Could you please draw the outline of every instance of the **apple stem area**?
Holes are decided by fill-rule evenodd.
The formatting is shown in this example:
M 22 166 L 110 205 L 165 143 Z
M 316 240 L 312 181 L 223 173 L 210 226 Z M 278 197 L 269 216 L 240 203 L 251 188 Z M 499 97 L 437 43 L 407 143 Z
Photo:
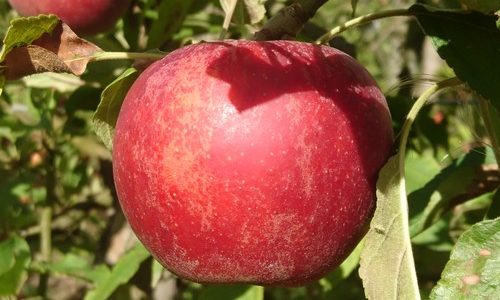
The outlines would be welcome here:
M 117 60 L 127 59 L 134 60 L 138 60 L 142 59 L 147 60 L 158 60 L 165 57 L 166 53 L 152 53 L 144 52 L 146 53 L 126 52 L 98 52 L 90 58 L 91 63 L 93 61 Z
M 97 52 L 90 56 L 82 57 L 77 58 L 69 60 L 65 60 L 66 63 L 74 62 L 80 60 L 87 60 L 91 62 L 114 60 L 157 60 L 161 59 L 167 55 L 167 53 L 153 53 L 147 52 L 143 53 L 137 52 Z

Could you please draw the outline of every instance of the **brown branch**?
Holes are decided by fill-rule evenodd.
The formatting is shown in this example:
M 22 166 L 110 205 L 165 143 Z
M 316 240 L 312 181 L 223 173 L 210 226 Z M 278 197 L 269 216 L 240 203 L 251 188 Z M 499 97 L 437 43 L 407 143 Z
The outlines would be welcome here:
M 254 39 L 257 40 L 273 40 L 284 39 L 296 36 L 298 32 L 302 29 L 304 25 L 316 12 L 321 6 L 327 2 L 327 0 L 297 0 L 292 4 L 282 9 L 265 24 L 262 29 L 255 34 Z

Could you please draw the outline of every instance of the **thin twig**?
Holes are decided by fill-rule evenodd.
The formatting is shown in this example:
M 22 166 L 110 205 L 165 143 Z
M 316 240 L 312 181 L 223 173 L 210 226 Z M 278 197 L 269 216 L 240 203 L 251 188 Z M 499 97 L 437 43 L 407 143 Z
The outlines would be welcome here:
M 410 16 L 415 15 L 407 9 L 393 9 L 395 10 L 390 10 L 369 14 L 352 19 L 341 25 L 337 26 L 319 38 L 315 43 L 318 44 L 325 44 L 339 34 L 348 29 L 356 27 L 370 22 L 379 19 L 397 16 Z

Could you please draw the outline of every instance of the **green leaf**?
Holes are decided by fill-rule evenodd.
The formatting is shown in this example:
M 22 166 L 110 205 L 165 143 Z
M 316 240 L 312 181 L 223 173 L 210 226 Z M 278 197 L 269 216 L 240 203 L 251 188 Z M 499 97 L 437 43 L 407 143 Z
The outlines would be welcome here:
M 452 216 L 450 212 L 440 219 L 434 224 L 422 232 L 411 239 L 413 245 L 423 246 L 427 249 L 440 252 L 450 252 L 455 242 L 450 238 L 450 220 Z
M 41 15 L 37 16 L 24 18 L 19 18 L 12 20 L 3 41 L 3 46 L 0 55 L 0 62 L 2 62 L 10 51 L 16 47 L 28 45 L 43 35 L 43 34 L 52 32 L 55 27 L 61 22 L 55 15 Z
M 19 18 L 12 20 L 3 40 L 3 45 L 0 54 L 0 63 L 3 63 L 7 56 L 14 48 L 27 45 L 39 38 L 45 33 L 50 33 L 60 22 L 56 16 L 50 15 L 49 16 L 41 15 L 40 16 L 24 18 Z M 0 76 L 0 95 L 2 95 L 4 85 L 6 80 L 5 73 Z
M 430 37 L 439 54 L 455 72 L 458 78 L 467 83 L 470 87 L 489 100 L 498 108 L 500 108 L 500 90 L 497 85 L 500 80 L 500 32 L 496 26 L 496 17 L 475 12 L 457 12 L 438 10 L 419 5 L 413 5 L 410 9 L 416 16 L 426 35 Z
M 48 270 L 52 272 L 64 274 L 74 277 L 80 278 L 89 282 L 98 283 L 102 282 L 107 279 L 110 275 L 109 268 L 103 265 L 93 267 L 88 261 L 81 257 L 77 255 L 71 253 L 64 256 L 64 257 L 61 261 L 44 266 Z
M 411 218 L 410 225 L 410 235 L 413 237 L 420 233 L 427 228 L 438 221 L 449 208 L 450 201 L 460 195 L 466 194 L 471 185 L 476 177 L 477 169 L 486 161 L 485 148 L 478 148 L 471 151 L 460 159 L 453 161 L 453 163 L 444 169 L 432 179 L 423 187 L 408 196 L 408 200 L 411 205 L 410 214 Z
M 497 189 L 493 196 L 492 203 L 489 208 L 487 214 L 486 218 L 490 219 L 494 219 L 495 218 L 500 217 L 500 189 Z
M 207 300 L 264 300 L 264 288 L 261 286 L 237 285 L 209 285 L 201 290 L 200 299 Z
M 443 272 L 440 280 L 437 285 L 432 291 L 430 298 L 438 300 L 445 299 L 497 299 L 500 292 L 500 218 L 485 221 L 475 224 L 461 235 L 452 251 L 450 259 Z
M 93 129 L 108 149 L 112 149 L 114 130 L 122 103 L 130 87 L 139 75 L 139 71 L 133 68 L 128 69 L 121 75 L 104 89 L 101 96 L 101 101 L 92 119 Z
M 147 49 L 159 48 L 175 34 L 181 26 L 190 8 L 197 1 L 189 0 L 174 0 L 172 1 L 162 1 L 158 8 L 158 17 L 152 24 L 148 36 Z
M 15 243 L 15 239 L 10 239 L 0 244 L 0 276 L 4 274 L 8 271 L 14 266 L 15 262 L 15 258 L 13 255 Z
M 6 80 L 6 79 L 4 75 L 0 75 L 0 97 L 3 93 L 4 87 Z
M 411 195 L 413 192 L 422 188 L 426 185 L 430 178 L 432 178 L 437 175 L 441 171 L 441 167 L 438 161 L 434 158 L 433 154 L 429 151 L 423 153 L 419 153 L 411 149 L 407 151 L 405 160 L 405 164 L 406 168 L 405 172 L 407 193 Z
M 30 263 L 31 259 L 30 249 L 26 241 L 18 237 L 14 237 L 1 243 L 0 244 L 0 296 L 12 295 L 18 293 L 22 285 L 27 278 L 27 273 L 26 269 Z
M 151 272 L 151 286 L 152 288 L 156 287 L 162 276 L 165 269 L 164 268 L 156 259 L 153 259 L 152 261 Z
M 359 264 L 361 252 L 363 248 L 364 243 L 365 242 L 361 241 L 349 256 L 339 267 L 320 280 L 319 283 L 323 288 L 322 292 L 327 295 L 325 295 L 327 300 L 334 297 L 333 292 L 335 291 L 335 287 L 344 280 L 349 277 Z
M 402 127 L 398 154 L 390 158 L 386 164 L 379 173 L 377 184 L 377 206 L 367 234 L 365 238 L 364 246 L 361 256 L 359 273 L 368 299 L 420 299 L 420 293 L 417 281 L 409 232 L 405 177 L 404 178 L 406 145 L 411 127 L 422 108 L 431 96 L 442 89 L 461 84 L 457 78 L 450 78 L 437 83 L 425 91 L 415 102 L 410 110 Z
M 66 24 L 58 23 L 49 34 L 45 34 L 33 41 L 28 45 L 21 45 L 12 49 L 5 57 L 3 61 L 4 73 L 7 80 L 15 80 L 28 75 L 45 72 L 72 73 L 76 75 L 82 75 L 91 59 L 96 53 L 102 51 L 99 47 L 77 36 Z
M 128 282 L 135 274 L 138 270 L 140 266 L 150 255 L 148 251 L 140 244 L 137 245 L 123 256 L 114 267 L 109 275 L 98 283 L 93 290 L 89 291 L 85 296 L 85 300 L 103 300 L 108 299 L 119 286 Z
M 72 74 L 60 73 L 44 73 L 42 74 L 34 74 L 28 77 L 24 77 L 22 80 L 28 88 L 30 87 L 42 89 L 53 89 L 63 93 L 68 92 L 72 92 L 86 83 L 76 76 Z
M 406 232 L 408 226 L 402 203 L 406 202 L 405 180 L 400 174 L 399 155 L 395 155 L 389 159 L 388 163 L 380 171 L 377 186 L 377 208 L 370 225 L 370 230 L 366 236 L 360 263 L 360 275 L 363 280 L 363 285 L 368 299 L 419 299 L 418 290 L 414 286 L 416 281 L 410 240 Z

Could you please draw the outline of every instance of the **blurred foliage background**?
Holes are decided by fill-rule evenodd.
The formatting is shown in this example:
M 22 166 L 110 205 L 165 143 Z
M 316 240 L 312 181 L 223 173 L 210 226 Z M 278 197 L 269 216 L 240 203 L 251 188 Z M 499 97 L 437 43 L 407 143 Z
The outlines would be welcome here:
M 15 294 L 20 298 L 79 299 L 193 299 L 344 299 L 364 299 L 362 284 L 357 273 L 359 254 L 357 250 L 340 268 L 319 281 L 305 287 L 288 289 L 241 286 L 205 286 L 176 278 L 134 247 L 136 240 L 125 220 L 117 201 L 113 185 L 110 153 L 99 141 L 91 129 L 90 119 L 98 104 L 102 90 L 129 66 L 130 62 L 108 61 L 92 64 L 81 78 L 63 74 L 42 74 L 7 83 L 0 102 L 0 298 Z M 407 181 L 415 257 L 422 294 L 426 296 L 439 278 L 454 243 L 459 235 L 487 213 L 494 214 L 496 208 L 491 206 L 498 183 L 498 167 L 495 163 L 484 132 L 475 95 L 466 89 L 456 89 L 436 97 L 419 116 L 411 138 L 407 161 Z M 394 120 L 394 128 L 397 133 L 404 118 L 415 98 L 431 83 L 454 74 L 438 56 L 414 20 L 410 18 L 392 18 L 347 31 L 330 44 L 355 57 L 370 71 L 386 94 Z M 193 0 L 134 0 L 131 8 L 114 30 L 88 39 L 107 51 L 144 51 L 154 49 L 169 51 L 193 42 L 218 39 L 225 16 L 219 1 Z M 353 13 L 350 0 L 331 0 L 308 22 L 298 38 L 305 41 L 313 41 L 329 29 L 350 19 Z M 265 18 L 254 25 L 233 23 L 229 31 L 231 38 L 248 38 L 271 16 L 291 1 L 267 0 Z M 416 2 L 405 0 L 360 0 L 357 6 L 356 16 L 392 8 L 405 8 Z M 16 16 L 5 0 L 0 0 L 0 34 L 4 35 L 10 20 Z M 446 200 L 427 221 L 419 220 L 425 205 L 436 198 Z M 446 8 L 461 8 L 457 0 L 429 0 L 419 2 Z M 42 243 L 41 235 L 47 224 L 41 221 L 44 214 L 50 216 L 51 244 Z

